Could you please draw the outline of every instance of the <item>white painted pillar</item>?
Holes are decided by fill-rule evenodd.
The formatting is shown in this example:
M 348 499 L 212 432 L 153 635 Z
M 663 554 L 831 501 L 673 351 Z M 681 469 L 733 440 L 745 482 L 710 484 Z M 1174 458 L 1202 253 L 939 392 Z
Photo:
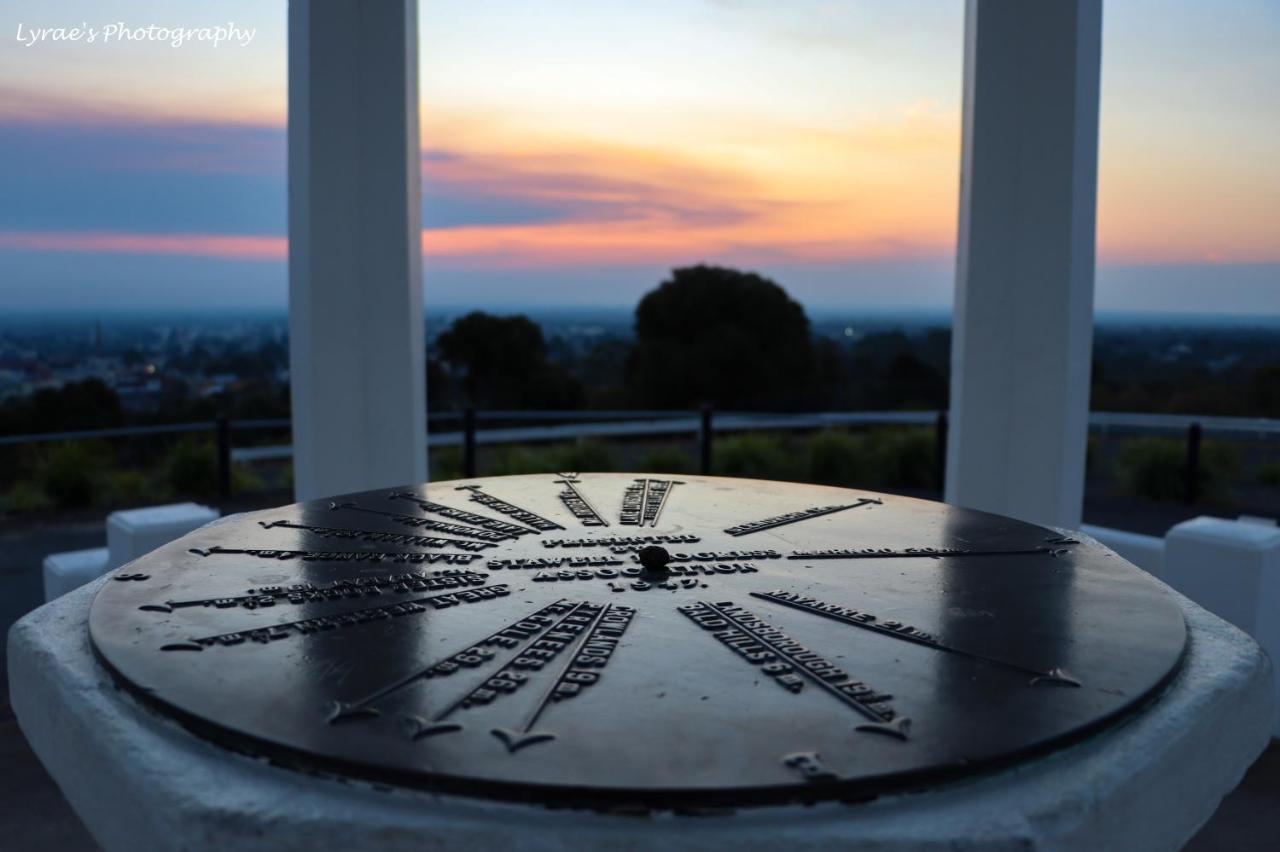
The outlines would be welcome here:
M 1077 528 L 1081 520 L 1091 358 L 1101 23 L 1101 0 L 969 0 L 966 13 L 962 167 L 946 495 L 949 502 L 1047 524 Z
M 289 257 L 292 410 L 295 490 L 299 500 L 422 481 L 426 478 L 425 363 L 421 277 L 418 92 L 416 0 L 290 0 L 289 9 Z

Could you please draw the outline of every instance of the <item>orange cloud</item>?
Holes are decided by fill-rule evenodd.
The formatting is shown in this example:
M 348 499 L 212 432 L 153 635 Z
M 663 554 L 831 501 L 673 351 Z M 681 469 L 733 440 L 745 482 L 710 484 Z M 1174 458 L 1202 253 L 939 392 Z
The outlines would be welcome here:
M 806 227 L 793 216 L 778 215 L 741 226 L 690 228 L 675 217 L 651 217 L 644 219 L 594 223 L 581 221 L 525 225 L 481 226 L 423 230 L 422 246 L 425 257 L 445 259 L 467 265 L 499 267 L 631 264 L 644 262 L 675 263 L 711 259 L 732 259 L 742 262 L 785 259 L 794 262 L 831 263 L 845 260 L 940 256 L 950 250 L 949 246 L 926 241 L 910 242 L 889 234 L 852 235 L 843 233 L 837 228 Z
M 427 256 L 475 266 L 553 266 L 581 264 L 681 263 L 695 259 L 730 258 L 743 262 L 753 258 L 826 263 L 869 258 L 937 256 L 951 252 L 955 236 L 958 134 L 951 116 L 914 108 L 895 120 L 869 123 L 854 134 L 822 130 L 742 128 L 742 142 L 720 143 L 691 139 L 684 147 L 626 145 L 582 138 L 512 137 L 511 131 L 486 123 L 482 134 L 464 120 L 450 149 L 428 153 L 423 162 L 426 186 L 464 195 L 536 202 L 555 213 L 536 223 L 478 223 L 425 231 L 422 246 Z
M 93 124 L 122 127 L 155 125 L 200 127 L 211 125 L 286 128 L 286 117 L 278 110 L 256 110 L 237 103 L 236 108 L 215 110 L 189 93 L 177 102 L 154 103 L 140 98 L 137 90 L 95 90 L 90 97 L 82 91 L 72 92 L 54 87 L 24 88 L 0 83 L 0 120 L 9 122 Z

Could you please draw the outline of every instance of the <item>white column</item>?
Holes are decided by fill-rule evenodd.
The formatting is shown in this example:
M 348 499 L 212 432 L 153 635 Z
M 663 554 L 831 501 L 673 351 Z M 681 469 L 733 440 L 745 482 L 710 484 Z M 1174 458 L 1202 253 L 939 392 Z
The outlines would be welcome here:
M 949 502 L 1042 523 L 1077 528 L 1081 518 L 1091 358 L 1101 23 L 1101 0 L 969 0 L 966 15 L 962 166 L 946 495 Z
M 289 257 L 292 408 L 295 490 L 299 500 L 422 481 L 426 478 L 425 367 L 421 279 L 418 91 L 416 0 L 291 0 L 289 7 Z

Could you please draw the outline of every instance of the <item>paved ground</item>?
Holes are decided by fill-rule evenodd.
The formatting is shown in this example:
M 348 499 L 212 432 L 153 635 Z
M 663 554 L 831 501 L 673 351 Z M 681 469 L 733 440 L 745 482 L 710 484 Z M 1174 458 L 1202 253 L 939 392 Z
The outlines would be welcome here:
M 1274 739 L 1271 746 L 1252 767 L 1240 785 L 1224 800 L 1212 819 L 1185 848 L 1189 852 L 1273 852 L 1280 848 L 1280 741 Z

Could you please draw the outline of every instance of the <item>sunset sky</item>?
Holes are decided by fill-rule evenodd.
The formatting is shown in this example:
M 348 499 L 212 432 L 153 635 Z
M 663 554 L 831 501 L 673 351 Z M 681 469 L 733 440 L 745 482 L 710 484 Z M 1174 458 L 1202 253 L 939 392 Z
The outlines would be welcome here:
M 951 301 L 957 209 L 963 8 L 961 0 L 905 2 L 521 2 L 424 0 L 420 6 L 425 278 L 429 305 L 630 304 L 674 267 L 707 260 L 768 273 L 810 307 L 946 306 Z M 53 3 L 0 0 L 0 303 L 16 308 L 283 306 L 285 298 L 285 4 L 263 0 L 193 4 L 115 0 Z M 1269 0 L 1114 0 L 1105 7 L 1098 251 L 1098 308 L 1280 314 L 1280 6 Z M 43 27 L 101 26 L 118 21 L 134 26 L 236 26 L 257 31 L 250 45 L 44 42 L 27 47 L 15 34 Z

